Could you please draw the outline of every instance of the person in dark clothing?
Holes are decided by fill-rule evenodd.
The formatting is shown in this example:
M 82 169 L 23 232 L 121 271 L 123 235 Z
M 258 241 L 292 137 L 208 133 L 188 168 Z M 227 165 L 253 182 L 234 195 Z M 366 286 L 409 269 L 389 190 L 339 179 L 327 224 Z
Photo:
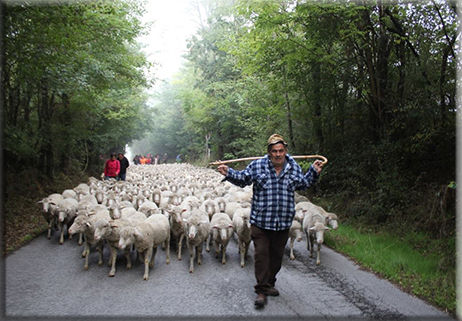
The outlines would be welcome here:
M 118 155 L 118 159 L 120 163 L 120 171 L 118 176 L 118 180 L 120 180 L 125 181 L 126 177 L 126 171 L 129 166 L 129 162 L 127 158 L 122 154 L 124 153 L 119 153 Z
M 322 162 L 317 159 L 304 175 L 302 169 L 287 152 L 287 145 L 282 136 L 275 134 L 270 136 L 267 143 L 267 155 L 250 163 L 243 171 L 237 171 L 223 164 L 218 166 L 218 171 L 225 176 L 225 180 L 235 185 L 242 187 L 253 184 L 253 193 L 250 218 L 251 228 L 251 237 L 254 244 L 254 266 L 257 283 L 254 287 L 257 297 L 254 303 L 257 308 L 262 308 L 267 302 L 267 296 L 279 296 L 279 291 L 275 288 L 276 276 L 282 265 L 284 249 L 289 236 L 289 232 L 295 212 L 295 201 L 294 196 L 296 190 L 304 190 L 314 185 L 318 180 L 322 167 Z

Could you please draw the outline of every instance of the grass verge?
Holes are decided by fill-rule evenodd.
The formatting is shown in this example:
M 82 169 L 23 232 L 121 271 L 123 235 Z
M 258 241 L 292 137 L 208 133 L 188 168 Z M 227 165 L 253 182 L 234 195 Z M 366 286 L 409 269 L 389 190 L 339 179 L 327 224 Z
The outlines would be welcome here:
M 325 234 L 325 244 L 331 248 L 348 256 L 365 268 L 373 272 L 399 286 L 405 291 L 427 301 L 452 315 L 456 314 L 456 266 L 448 267 L 440 253 L 424 253 L 415 246 L 424 241 L 430 241 L 421 233 L 410 232 L 406 237 L 401 238 L 386 232 L 373 232 L 344 224 L 339 226 L 338 230 Z

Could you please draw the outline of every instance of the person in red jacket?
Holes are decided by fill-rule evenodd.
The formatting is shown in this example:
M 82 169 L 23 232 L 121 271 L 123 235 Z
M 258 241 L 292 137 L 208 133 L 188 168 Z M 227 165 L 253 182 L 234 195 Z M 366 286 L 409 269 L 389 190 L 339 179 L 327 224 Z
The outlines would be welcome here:
M 104 171 L 104 176 L 107 181 L 110 178 L 117 178 L 119 174 L 120 170 L 120 164 L 119 160 L 116 159 L 116 155 L 115 153 L 111 153 L 111 158 L 106 161 Z

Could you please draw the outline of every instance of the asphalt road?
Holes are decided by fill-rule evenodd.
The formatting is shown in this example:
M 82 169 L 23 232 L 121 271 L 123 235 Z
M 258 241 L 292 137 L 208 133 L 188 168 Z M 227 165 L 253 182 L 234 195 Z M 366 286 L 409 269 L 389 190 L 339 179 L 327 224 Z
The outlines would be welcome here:
M 165 252 L 159 249 L 148 281 L 143 281 L 143 263 L 136 262 L 130 271 L 125 268 L 126 260 L 121 251 L 118 256 L 116 277 L 108 277 L 109 247 L 105 245 L 103 267 L 97 265 L 98 254 L 92 248 L 89 271 L 83 271 L 84 259 L 80 257 L 83 248 L 78 246 L 76 237 L 72 240 L 65 239 L 64 245 L 58 245 L 58 234 L 55 230 L 51 241 L 43 233 L 27 245 L 6 257 L 2 266 L 5 280 L 3 309 L 6 320 L 24 319 L 92 320 L 165 319 L 211 319 L 215 320 L 228 319 L 286 320 L 292 319 L 329 320 L 455 320 L 423 301 L 405 293 L 390 283 L 362 270 L 351 261 L 326 247 L 321 250 L 321 266 L 315 266 L 315 260 L 308 257 L 305 240 L 296 244 L 296 261 L 289 260 L 287 247 L 282 269 L 278 275 L 276 286 L 282 294 L 278 297 L 270 297 L 267 305 L 261 311 L 254 308 L 253 247 L 249 252 L 249 257 L 245 267 L 241 269 L 235 240 L 231 241 L 227 251 L 228 262 L 224 265 L 210 253 L 203 252 L 203 265 L 197 266 L 193 274 L 189 274 L 189 255 L 187 249 L 183 249 L 183 260 L 177 261 L 173 246 L 171 250 L 171 264 L 165 265 Z

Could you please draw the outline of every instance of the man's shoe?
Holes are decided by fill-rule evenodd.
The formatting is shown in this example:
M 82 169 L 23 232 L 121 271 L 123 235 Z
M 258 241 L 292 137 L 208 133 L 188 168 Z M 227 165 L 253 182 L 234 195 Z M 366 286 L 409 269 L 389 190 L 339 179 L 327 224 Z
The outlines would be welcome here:
M 267 298 L 266 294 L 260 293 L 259 294 L 258 292 L 257 297 L 254 303 L 257 308 L 260 308 L 264 306 L 267 302 Z
M 279 292 L 276 288 L 272 287 L 270 289 L 266 291 L 266 295 L 273 296 L 279 296 Z

